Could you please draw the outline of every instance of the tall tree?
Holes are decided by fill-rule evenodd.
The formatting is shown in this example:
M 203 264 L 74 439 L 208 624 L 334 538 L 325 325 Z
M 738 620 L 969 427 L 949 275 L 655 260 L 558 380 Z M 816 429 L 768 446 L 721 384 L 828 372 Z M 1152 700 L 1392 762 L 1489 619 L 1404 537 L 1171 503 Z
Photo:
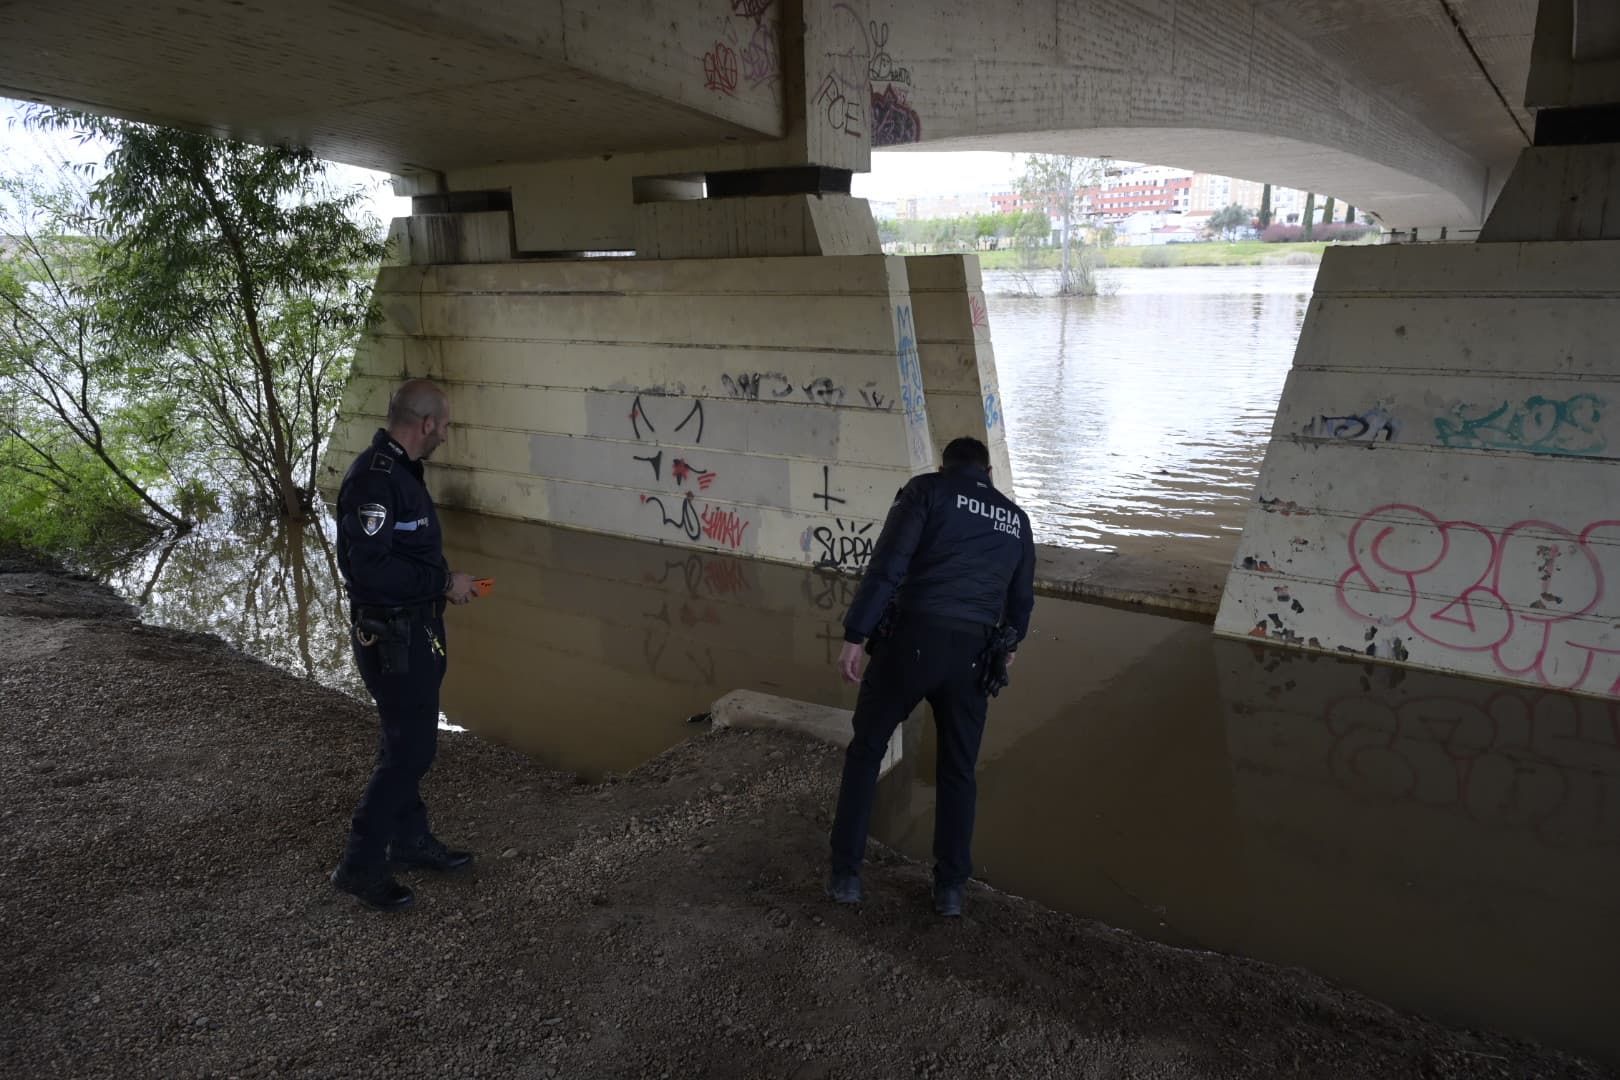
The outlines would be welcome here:
M 1330 225 L 1334 223 L 1336 211 L 1336 201 L 1334 197 L 1329 196 L 1326 200 L 1325 207 L 1322 217 L 1322 221 L 1324 225 Z
M 169 527 L 183 528 L 189 523 L 154 490 L 174 427 L 166 402 L 141 400 L 127 391 L 141 360 L 97 296 L 97 268 L 104 243 L 77 230 L 86 210 L 79 190 L 66 183 L 50 190 L 28 177 L 0 177 L 0 235 L 8 236 L 12 252 L 0 259 L 0 443 L 0 480 L 33 487 L 41 497 L 33 502 L 36 516 L 83 512 L 87 503 L 140 520 L 123 507 L 130 500 Z
M 260 491 L 287 518 L 302 518 L 314 504 L 314 467 L 331 415 L 320 403 L 334 371 L 372 317 L 368 274 L 386 251 L 377 223 L 358 220 L 361 191 L 335 192 L 324 183 L 325 166 L 307 150 L 284 146 L 267 147 L 66 110 L 38 108 L 28 113 L 28 124 L 107 140 L 115 144 L 92 188 L 96 228 L 105 239 L 97 287 L 110 302 L 120 330 L 154 353 L 172 353 L 187 358 L 191 392 Z
M 1253 217 L 1252 212 L 1239 204 L 1233 203 L 1214 214 L 1209 221 L 1209 228 L 1230 239 L 1234 230 L 1248 226 Z
M 1344 224 L 1355 224 L 1356 216 L 1356 208 L 1352 205 L 1347 204 L 1344 220 Z
M 1059 216 L 1060 224 L 1060 295 L 1094 291 L 1089 264 L 1076 264 L 1072 254 L 1074 225 L 1083 212 L 1083 204 L 1088 190 L 1100 182 L 1106 166 L 1104 159 L 1055 154 L 1031 154 L 1026 157 L 1024 171 L 1018 182 L 1018 189 L 1025 200 Z
M 1308 193 L 1303 214 L 1303 227 L 1302 238 L 1306 240 L 1312 239 L 1314 232 L 1314 226 L 1316 214 L 1315 193 Z
M 1273 216 L 1272 201 L 1272 185 L 1268 183 L 1263 186 L 1261 206 L 1259 212 L 1259 225 L 1262 231 L 1266 229 L 1271 225 Z

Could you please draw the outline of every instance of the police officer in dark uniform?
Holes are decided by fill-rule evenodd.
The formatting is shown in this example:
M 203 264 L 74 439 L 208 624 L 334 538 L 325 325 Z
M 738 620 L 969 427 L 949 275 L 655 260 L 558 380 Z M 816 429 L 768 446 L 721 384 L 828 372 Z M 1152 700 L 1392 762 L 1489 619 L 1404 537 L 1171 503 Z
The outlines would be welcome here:
M 832 833 L 829 895 L 840 904 L 861 902 L 860 874 L 880 763 L 894 730 L 923 699 L 932 706 L 938 737 L 935 838 L 934 903 L 939 915 L 960 916 L 965 885 L 972 872 L 970 849 L 976 802 L 975 766 L 987 713 L 986 663 L 1011 663 L 1010 652 L 1026 634 L 1033 605 L 1034 547 L 1028 515 L 991 485 L 988 449 L 976 439 L 960 438 L 946 446 L 940 471 L 914 478 L 899 493 L 873 551 L 866 573 L 844 621 L 846 633 L 839 664 L 846 681 L 861 683 Z M 871 644 L 872 664 L 862 681 L 863 646 L 883 621 L 889 624 Z M 1005 652 L 994 662 L 998 640 Z
M 474 577 L 449 571 L 443 552 L 439 518 L 424 481 L 423 463 L 446 439 L 451 420 L 445 392 L 425 379 L 402 383 L 390 399 L 387 430 L 378 429 L 371 445 L 356 458 L 343 479 L 338 499 L 338 563 L 350 599 L 354 656 L 363 679 L 380 712 L 380 739 L 374 772 L 353 814 L 346 850 L 332 878 L 336 887 L 378 910 L 400 910 L 412 905 L 414 894 L 391 875 L 391 866 L 452 870 L 471 862 L 471 853 L 449 849 L 432 834 L 418 787 L 436 755 L 440 687 L 447 665 L 443 612 L 445 602 L 464 604 L 474 596 Z

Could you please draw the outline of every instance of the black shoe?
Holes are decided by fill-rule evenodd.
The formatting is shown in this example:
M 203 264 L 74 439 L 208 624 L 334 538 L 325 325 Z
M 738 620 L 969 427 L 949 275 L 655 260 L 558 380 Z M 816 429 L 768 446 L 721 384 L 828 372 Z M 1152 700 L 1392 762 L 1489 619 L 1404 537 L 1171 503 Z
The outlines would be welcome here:
M 383 871 L 364 873 L 351 872 L 341 865 L 331 874 L 331 881 L 338 890 L 356 897 L 361 903 L 375 910 L 390 912 L 404 911 L 414 904 L 414 892 Z
M 846 905 L 860 904 L 863 899 L 861 881 L 858 874 L 842 874 L 834 872 L 830 877 L 826 888 L 827 894 L 834 902 Z
M 393 866 L 402 868 L 427 869 L 443 872 L 454 871 L 466 866 L 473 861 L 473 852 L 450 849 L 436 838 L 429 836 L 415 841 L 391 844 L 389 848 L 389 861 Z
M 936 883 L 933 889 L 933 900 L 936 913 L 943 917 L 961 917 L 965 890 L 964 885 L 948 885 Z

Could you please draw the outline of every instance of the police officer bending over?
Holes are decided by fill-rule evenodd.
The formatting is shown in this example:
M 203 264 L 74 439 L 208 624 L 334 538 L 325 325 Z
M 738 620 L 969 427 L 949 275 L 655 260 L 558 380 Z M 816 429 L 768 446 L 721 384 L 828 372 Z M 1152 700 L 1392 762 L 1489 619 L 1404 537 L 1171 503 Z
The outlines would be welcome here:
M 446 439 L 451 420 L 445 392 L 425 379 L 402 383 L 390 399 L 387 430 L 378 430 L 370 447 L 359 455 L 344 476 L 338 500 L 338 563 L 350 598 L 355 661 L 380 715 L 380 739 L 374 772 L 353 814 L 346 850 L 332 878 L 336 887 L 378 910 L 401 910 L 413 903 L 413 892 L 390 875 L 391 865 L 451 871 L 471 862 L 471 853 L 449 849 L 432 835 L 418 787 L 436 755 L 440 688 L 447 662 L 443 613 L 445 601 L 462 605 L 474 596 L 474 577 L 447 569 L 437 511 L 425 486 L 423 463 Z
M 933 709 L 938 738 L 933 897 L 936 911 L 943 916 L 960 916 L 965 885 L 972 872 L 970 848 L 976 801 L 975 767 L 986 717 L 988 696 L 1002 680 L 1012 652 L 1027 632 L 1033 604 L 1034 546 L 1028 516 L 990 483 L 989 453 L 979 440 L 960 437 L 946 446 L 940 471 L 912 479 L 898 495 L 877 542 L 863 580 L 844 621 L 846 642 L 839 661 L 845 680 L 861 683 L 831 838 L 830 896 L 839 903 L 854 904 L 862 899 L 860 874 L 880 763 L 894 729 L 926 698 Z M 863 645 L 875 633 L 871 666 L 862 681 Z M 893 626 L 878 629 L 891 605 Z

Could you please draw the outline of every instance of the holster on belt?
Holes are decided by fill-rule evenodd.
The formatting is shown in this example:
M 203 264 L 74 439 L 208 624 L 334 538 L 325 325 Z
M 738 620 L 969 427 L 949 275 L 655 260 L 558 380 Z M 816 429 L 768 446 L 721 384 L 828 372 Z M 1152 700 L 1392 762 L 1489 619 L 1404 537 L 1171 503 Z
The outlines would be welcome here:
M 865 645 L 865 652 L 870 656 L 874 656 L 890 638 L 894 635 L 898 611 L 896 599 L 892 597 L 884 609 L 876 626 Z
M 361 646 L 377 648 L 380 670 L 385 674 L 408 674 L 412 624 L 419 621 L 424 622 L 436 616 L 436 605 L 427 604 L 405 607 L 382 607 L 356 604 L 352 610 L 353 626 Z
M 1018 635 L 1012 627 L 1003 624 L 996 627 L 990 635 L 980 661 L 980 690 L 992 698 L 1011 681 L 1007 662 L 1018 645 Z

